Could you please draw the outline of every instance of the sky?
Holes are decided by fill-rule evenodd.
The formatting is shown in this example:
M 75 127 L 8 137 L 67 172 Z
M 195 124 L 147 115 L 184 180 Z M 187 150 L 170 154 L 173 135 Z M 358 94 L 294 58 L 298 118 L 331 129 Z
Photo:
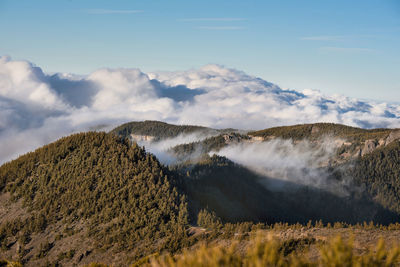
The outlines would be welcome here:
M 258 129 L 304 123 L 329 122 L 364 128 L 400 128 L 400 0 L 327 1 L 278 1 L 256 0 L 242 1 L 112 0 L 0 0 L 0 164 L 66 135 L 87 130 L 108 130 L 128 121 L 157 120 L 175 124 L 201 125 L 215 128 Z
M 0 56 L 8 55 L 14 60 L 27 60 L 39 66 L 47 73 L 63 72 L 87 75 L 101 68 L 138 68 L 144 72 L 197 69 L 208 64 L 218 64 L 243 71 L 285 88 L 298 90 L 317 89 L 326 94 L 337 94 L 364 99 L 400 103 L 400 1 L 371 0 L 355 1 L 340 0 L 332 1 L 278 1 L 256 0 L 240 1 L 235 0 L 223 1 L 174 1 L 98 0 L 94 1 L 80 0 L 0 0 Z

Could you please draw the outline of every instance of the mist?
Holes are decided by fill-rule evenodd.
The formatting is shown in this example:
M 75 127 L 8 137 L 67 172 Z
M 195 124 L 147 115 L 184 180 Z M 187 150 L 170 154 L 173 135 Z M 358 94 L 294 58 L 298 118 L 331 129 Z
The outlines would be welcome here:
M 145 141 L 141 140 L 137 141 L 138 145 L 145 147 L 146 151 L 150 152 L 156 156 L 159 160 L 159 161 L 165 165 L 173 165 L 179 162 L 183 162 L 189 160 L 193 161 L 199 158 L 202 154 L 201 148 L 183 158 L 178 156 L 173 153 L 170 149 L 176 146 L 200 141 L 210 137 L 220 134 L 216 131 L 211 131 L 206 133 L 204 132 L 196 132 L 189 134 L 181 134 L 176 137 L 164 139 L 156 141 Z
M 317 143 L 304 140 L 298 142 L 294 142 L 290 139 L 286 140 L 279 139 L 263 142 L 244 142 L 230 145 L 217 152 L 211 152 L 229 159 L 236 163 L 246 167 L 262 176 L 268 178 L 263 181 L 264 185 L 273 190 L 288 190 L 287 184 L 296 185 L 308 186 L 328 191 L 340 195 L 344 195 L 348 194 L 346 187 L 348 186 L 350 180 L 346 179 L 340 181 L 330 178 L 326 168 L 334 155 L 339 143 L 338 140 L 326 137 Z

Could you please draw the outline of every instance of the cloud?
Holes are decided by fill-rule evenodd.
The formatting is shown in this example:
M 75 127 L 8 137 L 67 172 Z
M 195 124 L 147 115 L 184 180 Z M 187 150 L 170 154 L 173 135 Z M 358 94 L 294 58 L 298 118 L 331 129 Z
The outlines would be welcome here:
M 350 47 L 321 47 L 320 50 L 322 51 L 337 52 L 354 53 L 364 53 L 377 52 L 375 51 L 377 50 L 368 48 Z
M 138 69 L 101 69 L 83 77 L 70 74 L 47 74 L 34 64 L 24 61 L 14 61 L 6 57 L 0 57 L 0 164 L 17 156 L 70 133 L 106 127 L 108 129 L 127 121 L 149 119 L 181 124 L 194 124 L 220 128 L 261 129 L 274 126 L 318 122 L 332 122 L 368 128 L 377 127 L 400 127 L 400 105 L 359 100 L 337 95 L 327 96 L 318 91 L 312 90 L 297 91 L 293 90 L 283 90 L 279 86 L 237 70 L 217 65 L 208 65 L 198 69 L 176 72 L 164 72 L 144 73 Z
M 241 18 L 230 18 L 219 17 L 215 18 L 192 18 L 178 19 L 178 21 L 185 22 L 231 22 L 244 21 L 247 19 Z M 246 28 L 242 26 L 215 25 L 216 26 L 199 26 L 195 27 L 196 29 L 205 30 L 222 31 L 241 30 Z
M 247 19 L 243 18 L 227 18 L 222 17 L 218 18 L 190 18 L 180 19 L 177 21 L 188 22 L 209 22 L 207 21 L 214 22 L 225 22 L 240 21 L 244 21 Z
M 320 36 L 311 36 L 299 38 L 302 40 L 315 41 L 342 41 L 348 38 L 348 36 L 338 35 L 324 35 Z
M 239 26 L 200 26 L 195 28 L 198 28 L 196 29 L 207 30 L 223 30 L 221 31 L 226 30 L 241 30 L 246 28 Z
M 88 12 L 86 13 L 93 14 L 100 14 L 98 15 L 105 14 L 133 14 L 142 13 L 145 11 L 141 10 L 122 10 L 104 9 L 90 9 L 86 11 Z
M 40 68 L 35 66 L 28 62 L 22 61 L 12 61 L 6 57 L 0 57 L 0 96 L 18 101 L 22 100 L 28 105 L 42 106 L 46 108 L 59 108 L 63 109 L 66 108 L 55 92 L 51 90 L 50 86 L 45 80 L 45 75 Z
M 228 158 L 235 162 L 244 166 L 268 178 L 263 182 L 268 188 L 278 190 L 285 190 L 287 183 L 297 185 L 304 185 L 326 190 L 339 195 L 346 195 L 347 193 L 344 186 L 350 185 L 347 179 L 340 180 L 330 179 L 329 174 L 326 169 L 321 167 L 328 165 L 329 160 L 333 157 L 337 147 L 335 140 L 331 138 L 324 138 L 318 145 L 304 140 L 296 144 L 291 140 L 285 140 L 277 139 L 265 142 L 255 142 L 251 143 L 247 142 L 230 145 L 220 150 L 217 154 Z
M 189 134 L 181 134 L 173 138 L 169 138 L 158 141 L 149 141 L 137 140 L 138 144 L 145 147 L 146 151 L 153 153 L 163 164 L 169 165 L 174 164 L 178 162 L 183 162 L 190 159 L 194 160 L 199 158 L 204 152 L 200 150 L 194 152 L 182 159 L 182 158 L 179 159 L 171 152 L 169 150 L 177 145 L 186 144 L 199 141 L 220 134 L 218 131 L 202 132 L 200 131 Z

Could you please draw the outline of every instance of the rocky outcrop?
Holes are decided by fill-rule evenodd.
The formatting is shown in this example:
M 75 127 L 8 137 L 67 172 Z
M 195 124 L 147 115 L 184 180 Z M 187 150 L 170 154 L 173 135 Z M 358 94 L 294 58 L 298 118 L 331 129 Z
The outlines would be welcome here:
M 377 138 L 373 139 L 369 139 L 364 141 L 349 141 L 344 138 L 339 138 L 333 139 L 334 145 L 338 150 L 339 154 L 338 154 L 332 158 L 332 162 L 340 163 L 363 156 L 371 153 L 377 149 L 386 146 L 395 141 L 398 140 L 400 141 L 400 129 L 396 129 L 387 134 L 384 133 Z M 250 139 L 249 142 L 266 141 L 276 139 L 276 137 L 272 135 L 268 136 L 255 136 L 249 135 Z M 313 126 L 311 130 L 311 134 L 317 136 L 321 129 L 317 126 Z M 323 141 L 322 139 L 317 139 L 315 140 L 311 139 L 310 142 L 317 145 Z M 302 140 L 294 140 L 293 143 L 295 145 L 302 142 Z
M 396 140 L 400 139 L 400 130 L 393 130 L 388 136 L 385 141 L 385 146 Z
M 361 156 L 365 156 L 363 155 L 368 154 L 374 151 L 377 147 L 376 141 L 374 140 L 366 140 L 364 144 L 364 146 L 361 150 Z
M 251 141 L 264 141 L 264 137 L 260 136 L 255 136 L 249 135 Z
M 315 125 L 312 127 L 311 134 L 317 134 L 320 130 L 321 129 L 317 126 Z
M 136 135 L 132 134 L 130 135 L 131 139 L 132 140 L 136 142 L 145 141 L 152 141 L 156 138 L 154 136 L 144 135 Z
M 236 143 L 240 142 L 242 138 L 239 137 L 239 136 L 228 134 L 224 134 L 223 137 L 225 141 L 226 144 L 235 143 Z
M 390 134 L 386 137 L 382 138 L 378 140 L 374 139 L 366 140 L 363 145 L 356 149 L 355 153 L 353 154 L 353 158 L 366 155 L 367 154 L 371 153 L 376 149 L 381 147 L 386 146 L 393 142 L 397 140 L 400 140 L 400 130 L 394 130 L 390 132 Z

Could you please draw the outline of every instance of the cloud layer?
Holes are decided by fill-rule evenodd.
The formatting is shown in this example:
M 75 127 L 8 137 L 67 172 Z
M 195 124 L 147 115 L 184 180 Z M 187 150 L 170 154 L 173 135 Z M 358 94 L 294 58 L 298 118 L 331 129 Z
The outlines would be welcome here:
M 400 105 L 362 101 L 338 95 L 326 96 L 319 91 L 311 90 L 298 91 L 282 89 L 278 86 L 240 71 L 217 65 L 208 65 L 199 69 L 177 72 L 144 73 L 137 69 L 100 69 L 84 77 L 68 74 L 60 74 L 50 75 L 45 73 L 38 67 L 27 61 L 14 61 L 7 57 L 0 57 L 0 164 L 44 144 L 70 133 L 92 129 L 106 129 L 127 121 L 150 119 L 180 124 L 196 124 L 213 127 L 229 127 L 245 129 L 261 129 L 273 126 L 317 122 L 332 122 L 368 128 L 377 127 L 400 127 Z
M 343 196 L 349 194 L 346 188 L 351 182 L 345 176 L 343 180 L 332 179 L 326 168 L 320 168 L 328 165 L 329 160 L 333 157 L 337 148 L 337 144 L 334 139 L 325 138 L 317 145 L 304 140 L 296 144 L 289 140 L 284 140 L 276 139 L 260 143 L 258 142 L 252 143 L 246 142 L 229 145 L 221 149 L 217 154 L 228 158 L 235 162 L 244 166 L 270 179 L 266 179 L 264 183 L 268 188 L 278 190 L 287 190 L 287 184 L 279 182 L 282 181 L 289 182 L 296 185 L 304 185 L 325 190 Z

